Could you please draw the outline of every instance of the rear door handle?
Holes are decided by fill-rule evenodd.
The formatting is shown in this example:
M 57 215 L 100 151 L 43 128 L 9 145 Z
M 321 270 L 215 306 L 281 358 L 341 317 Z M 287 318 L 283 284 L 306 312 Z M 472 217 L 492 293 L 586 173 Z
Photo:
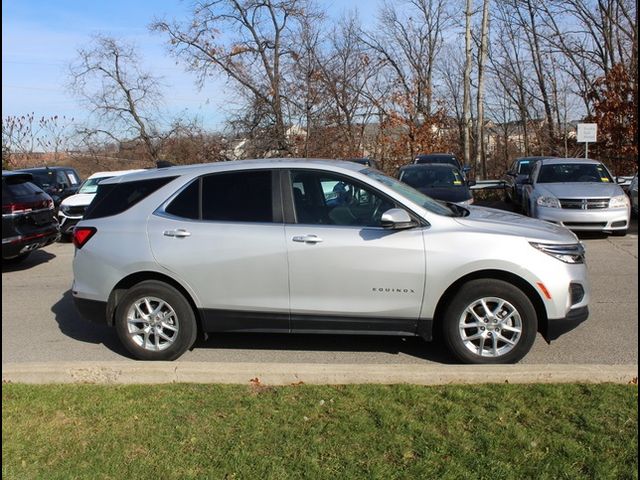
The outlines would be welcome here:
M 308 243 L 319 243 L 323 241 L 320 237 L 319 237 L 315 235 L 312 234 L 308 235 L 295 236 L 291 239 L 295 242 Z
M 169 237 L 182 238 L 191 236 L 190 232 L 184 229 L 177 229 L 175 230 L 168 230 L 163 232 L 163 235 Z

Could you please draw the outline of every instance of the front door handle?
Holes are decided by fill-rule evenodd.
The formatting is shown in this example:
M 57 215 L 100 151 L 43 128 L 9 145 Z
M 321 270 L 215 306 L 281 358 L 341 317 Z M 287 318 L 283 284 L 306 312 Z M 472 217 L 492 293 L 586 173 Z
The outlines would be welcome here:
M 319 237 L 315 235 L 311 234 L 309 235 L 294 236 L 292 239 L 294 242 L 309 243 L 315 244 L 324 241 Z
M 177 229 L 175 230 L 168 230 L 163 232 L 163 235 L 169 237 L 182 238 L 191 236 L 190 232 L 184 229 Z

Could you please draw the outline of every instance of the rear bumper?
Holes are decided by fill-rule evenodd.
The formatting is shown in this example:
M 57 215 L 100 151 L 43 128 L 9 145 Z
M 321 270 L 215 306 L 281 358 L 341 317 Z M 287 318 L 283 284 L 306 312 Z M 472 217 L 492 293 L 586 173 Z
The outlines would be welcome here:
M 55 227 L 46 230 L 27 234 L 11 236 L 2 240 L 2 257 L 8 259 L 46 246 L 57 241 L 60 237 L 60 232 L 56 223 Z
M 106 314 L 107 308 L 107 302 L 85 299 L 74 296 L 73 297 L 76 308 L 82 317 L 85 319 L 95 323 L 107 324 L 107 318 Z
M 588 318 L 589 312 L 587 306 L 580 307 L 570 310 L 565 318 L 555 319 L 548 319 L 546 325 L 542 325 L 541 332 L 542 335 L 548 343 L 559 338 L 562 335 L 574 329 Z

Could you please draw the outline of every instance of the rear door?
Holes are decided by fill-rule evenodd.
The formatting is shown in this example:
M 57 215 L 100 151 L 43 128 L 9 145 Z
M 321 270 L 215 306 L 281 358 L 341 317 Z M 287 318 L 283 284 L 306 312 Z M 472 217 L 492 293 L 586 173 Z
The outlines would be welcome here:
M 358 181 L 329 172 L 308 170 L 294 170 L 290 174 L 291 197 L 293 201 L 293 221 L 285 226 L 289 265 L 292 331 L 311 331 L 398 332 L 415 333 L 424 291 L 425 273 L 425 253 L 421 228 L 391 231 L 380 228 L 380 218 L 383 212 L 396 206 L 393 201 Z
M 189 285 L 202 305 L 207 331 L 235 330 L 289 331 L 289 299 L 286 248 L 279 198 L 273 195 L 273 183 L 277 184 L 276 175 L 270 170 L 247 170 L 206 175 L 191 182 L 168 202 L 165 207 L 152 215 L 148 222 L 148 233 L 152 251 L 158 263 L 173 273 L 177 279 Z

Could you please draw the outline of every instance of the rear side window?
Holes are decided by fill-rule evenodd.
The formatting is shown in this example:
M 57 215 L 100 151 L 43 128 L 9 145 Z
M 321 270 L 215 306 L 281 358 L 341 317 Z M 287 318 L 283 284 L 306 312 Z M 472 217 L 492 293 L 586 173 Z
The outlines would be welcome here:
M 165 212 L 172 215 L 182 218 L 200 220 L 200 179 L 197 179 L 189 185 L 181 192 L 177 195 L 173 201 L 165 208 Z
M 151 179 L 125 182 L 113 184 L 99 184 L 97 192 L 95 197 L 84 215 L 84 219 L 93 219 L 116 215 L 125 211 L 177 177 L 163 177 Z
M 210 175 L 202 177 L 202 219 L 212 221 L 259 222 L 273 222 L 272 187 L 272 171 L 243 171 Z

